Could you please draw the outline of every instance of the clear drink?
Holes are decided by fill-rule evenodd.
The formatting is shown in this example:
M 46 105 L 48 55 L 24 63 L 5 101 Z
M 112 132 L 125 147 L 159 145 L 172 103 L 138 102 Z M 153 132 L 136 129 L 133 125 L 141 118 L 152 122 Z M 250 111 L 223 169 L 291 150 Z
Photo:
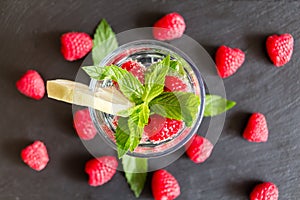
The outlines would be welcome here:
M 198 69 L 186 55 L 176 48 L 168 44 L 152 40 L 142 40 L 133 42 L 123 45 L 106 57 L 100 64 L 100 66 L 105 66 L 113 64 L 120 66 L 125 62 L 129 60 L 135 60 L 147 67 L 163 59 L 165 56 L 170 55 L 172 60 L 177 60 L 183 67 L 186 74 L 184 81 L 188 87 L 188 92 L 192 92 L 199 96 L 201 101 L 199 108 L 194 108 L 199 110 L 194 124 L 190 127 L 183 126 L 174 137 L 159 143 L 154 143 L 147 139 L 147 137 L 143 137 L 139 145 L 134 152 L 129 152 L 128 154 L 133 156 L 150 158 L 153 157 L 157 157 L 165 155 L 177 150 L 190 140 L 193 135 L 194 135 L 200 124 L 203 116 L 204 104 L 204 93 L 205 95 L 204 87 L 200 73 Z M 92 109 L 91 110 L 92 118 L 100 134 L 109 145 L 116 149 L 114 138 L 114 135 L 116 127 L 113 120 L 114 116 Z M 95 91 L 100 87 L 104 87 L 111 86 L 113 83 L 109 81 L 107 82 L 91 80 L 90 87 Z

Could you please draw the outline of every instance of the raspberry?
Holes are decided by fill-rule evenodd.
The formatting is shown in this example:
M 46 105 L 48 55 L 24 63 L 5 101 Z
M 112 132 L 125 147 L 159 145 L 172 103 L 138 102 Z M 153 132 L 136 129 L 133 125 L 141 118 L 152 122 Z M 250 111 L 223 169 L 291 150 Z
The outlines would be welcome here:
M 121 67 L 121 68 L 126 70 L 132 74 L 143 84 L 144 84 L 144 79 L 145 67 L 141 64 L 135 61 L 128 61 L 124 63 L 123 63 Z
M 61 36 L 61 52 L 65 59 L 69 61 L 72 61 L 77 60 L 83 57 L 88 53 L 91 51 L 93 44 L 92 39 L 88 34 L 80 32 L 68 32 L 70 33 L 66 33 Z
M 97 131 L 92 121 L 88 108 L 80 110 L 79 110 L 75 112 L 74 117 L 73 123 L 77 133 L 80 138 L 84 140 L 90 140 L 94 138 L 97 133 Z
M 89 182 L 88 180 L 89 185 L 94 186 L 100 186 L 112 179 L 112 178 L 116 172 L 116 168 L 118 167 L 118 163 L 116 158 L 112 156 L 102 156 L 104 157 L 95 158 L 88 161 L 85 166 L 85 171 L 89 176 Z
M 244 52 L 237 48 L 231 49 L 233 48 L 228 47 L 223 45 L 224 46 L 219 47 L 216 53 L 215 60 L 218 73 L 221 78 L 226 78 L 232 75 L 241 67 L 244 62 L 245 58 L 245 56 Z
M 16 86 L 20 93 L 24 94 L 24 95 L 34 99 L 39 100 L 44 97 L 45 91 L 45 87 L 44 82 L 42 78 L 37 71 L 33 70 L 29 70 L 16 82 Z
M 102 131 L 104 131 L 107 137 L 114 142 L 116 142 L 115 137 L 115 133 L 116 132 L 112 131 L 112 129 L 105 124 L 103 124 L 100 126 Z
M 213 148 L 213 144 L 210 141 L 203 137 L 198 135 L 195 135 L 191 143 L 186 152 L 188 156 L 193 162 L 197 163 L 201 163 L 205 161 L 211 154 Z
M 266 120 L 264 115 L 260 113 L 256 113 L 252 114 L 249 120 L 245 130 L 244 129 L 243 137 L 247 140 L 251 142 L 266 142 L 268 138 L 268 129 Z
M 165 80 L 165 84 L 164 91 L 168 92 L 177 91 L 181 91 L 185 92 L 187 90 L 187 86 L 182 80 L 175 76 L 166 76 Z
M 180 195 L 180 187 L 177 181 L 174 176 L 165 170 L 156 170 L 158 171 L 154 172 L 152 179 L 152 192 L 155 200 L 172 200 L 176 198 Z
M 269 182 L 264 182 L 264 183 L 257 185 L 253 190 L 250 195 L 250 200 L 278 200 L 278 196 L 279 194 L 277 186 L 273 183 Z
M 277 35 L 272 35 L 267 38 L 266 45 L 267 52 L 271 60 L 275 66 L 280 67 L 284 65 L 288 62 L 290 61 L 293 51 L 294 40 L 292 35 L 285 33 L 287 34 Z
M 116 128 L 118 125 L 118 121 L 120 117 L 118 116 L 114 116 L 112 122 L 113 126 Z
M 185 30 L 186 26 L 184 19 L 180 14 L 174 12 L 166 15 L 160 19 L 154 24 L 153 31 L 153 35 L 155 39 L 160 40 L 172 40 L 178 38 L 180 38 L 183 34 Z
M 177 134 L 182 127 L 183 124 L 182 121 L 166 118 L 156 114 L 150 116 L 148 124 L 144 127 L 144 131 L 147 136 L 148 136 L 150 141 L 155 142 L 161 142 L 170 139 Z
M 46 147 L 43 142 L 39 141 L 35 141 L 35 142 L 25 148 L 21 151 L 21 157 L 22 159 L 28 166 L 37 171 L 40 171 L 45 168 L 49 160 L 49 159 Z

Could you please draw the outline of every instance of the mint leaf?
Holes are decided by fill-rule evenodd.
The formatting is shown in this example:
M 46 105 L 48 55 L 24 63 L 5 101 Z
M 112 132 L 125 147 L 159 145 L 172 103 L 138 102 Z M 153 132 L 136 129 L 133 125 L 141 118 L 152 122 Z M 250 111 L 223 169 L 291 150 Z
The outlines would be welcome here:
M 150 102 L 150 110 L 162 116 L 173 119 L 182 120 L 185 122 L 186 126 L 190 127 L 195 119 L 199 109 L 200 102 L 200 98 L 196 95 L 192 93 L 186 92 L 164 92 Z
M 148 104 L 144 103 L 142 104 L 141 105 L 141 109 L 137 112 L 139 112 L 139 120 L 138 125 L 139 127 L 143 127 L 148 124 L 148 120 L 150 115 L 150 110 Z
M 185 71 L 182 64 L 177 61 L 171 60 L 170 62 L 170 66 L 169 66 L 172 70 L 176 71 L 179 75 L 183 76 L 185 75 Z
M 148 71 L 145 75 L 145 90 L 142 98 L 144 102 L 149 102 L 154 98 L 163 92 L 164 87 L 165 77 L 169 69 L 170 61 L 170 57 L 169 55 L 166 57 L 161 61 L 150 66 Z
M 85 66 L 81 68 L 92 78 L 98 80 L 103 80 L 105 77 L 108 69 L 104 67 L 94 66 Z
M 118 157 L 120 158 L 125 154 L 126 154 L 131 145 L 129 140 L 130 132 L 128 125 L 128 118 L 126 118 L 121 117 L 118 121 L 118 125 L 116 129 L 116 135 L 115 133 L 117 147 Z M 136 140 L 139 140 L 139 138 L 136 138 Z
M 142 104 L 135 107 L 136 108 L 132 113 L 129 118 L 128 123 L 129 128 L 130 132 L 130 135 L 134 135 L 136 137 L 141 138 L 143 133 L 144 127 L 148 122 L 148 120 L 150 112 L 148 105 L 145 103 Z M 133 140 L 132 144 L 129 149 L 130 151 L 134 151 L 135 147 L 139 145 L 134 143 L 137 141 L 135 140 Z
M 117 127 L 115 136 L 116 136 L 117 149 L 118 153 L 118 157 L 120 158 L 126 154 L 128 150 L 133 151 L 138 145 L 140 141 L 142 133 L 143 133 L 143 128 L 138 128 L 135 124 L 135 119 L 125 118 L 120 118 L 118 121 L 118 125 Z
M 116 141 L 118 149 L 118 155 L 120 159 L 124 154 L 126 154 L 128 150 L 133 151 L 137 147 L 139 143 L 143 133 L 144 127 L 148 122 L 149 114 L 150 116 L 150 111 L 148 105 L 145 103 L 139 105 L 134 107 L 130 112 L 131 112 L 130 116 L 127 118 L 120 118 L 118 122 L 118 125 L 116 131 Z
M 145 181 L 146 183 L 148 165 L 147 160 L 148 159 L 143 158 L 133 157 L 125 155 L 124 155 L 122 159 L 123 169 L 124 170 L 126 179 L 131 189 L 134 193 L 137 198 L 139 197 L 144 187 Z
M 134 76 L 126 70 L 114 65 L 110 65 L 112 66 L 101 67 L 97 66 L 87 66 L 83 67 L 83 70 L 90 76 L 98 80 L 110 79 L 115 81 L 118 82 L 119 87 L 121 91 L 130 101 L 134 102 L 138 102 L 142 97 L 143 91 L 144 93 L 144 88 L 140 81 Z
M 133 114 L 129 117 L 128 121 L 128 125 L 130 133 L 129 140 L 130 144 L 129 149 L 131 152 L 137 147 L 139 143 L 143 133 L 143 127 L 139 126 L 138 127 L 139 121 L 139 115 L 137 114 Z
M 93 43 L 92 56 L 93 61 L 94 65 L 99 65 L 103 58 L 114 50 L 118 47 L 118 43 L 114 32 L 112 30 L 110 26 L 105 19 L 103 19 L 98 26 L 94 35 Z
M 118 116 L 124 117 L 128 117 L 135 111 L 136 107 L 134 107 L 124 110 L 118 112 L 117 115 Z
M 230 101 L 217 95 L 206 95 L 205 100 L 205 105 L 204 116 L 207 117 L 215 116 L 220 114 L 230 109 L 236 105 L 236 102 L 232 101 Z

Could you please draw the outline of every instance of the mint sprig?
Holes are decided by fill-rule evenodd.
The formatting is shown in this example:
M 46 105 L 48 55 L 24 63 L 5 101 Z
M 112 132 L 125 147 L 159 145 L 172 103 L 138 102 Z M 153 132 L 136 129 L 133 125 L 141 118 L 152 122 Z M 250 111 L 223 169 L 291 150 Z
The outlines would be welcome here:
M 218 115 L 223 113 L 232 108 L 236 105 L 236 102 L 228 100 L 222 97 L 217 95 L 213 95 L 207 94 L 205 97 L 205 105 L 204 116 L 206 117 L 210 117 Z
M 162 60 L 150 66 L 147 70 L 145 76 L 145 84 L 143 85 L 139 80 L 126 70 L 114 65 L 102 67 L 98 66 L 91 66 L 83 67 L 83 69 L 89 76 L 98 80 L 112 80 L 117 82 L 122 93 L 131 101 L 135 103 L 135 107 L 122 111 L 118 113 L 121 117 L 118 122 L 115 136 L 116 140 L 118 155 L 119 158 L 123 157 L 128 151 L 133 151 L 138 146 L 142 136 L 144 128 L 148 123 L 150 112 L 158 114 L 168 118 L 182 120 L 184 121 L 186 126 L 191 126 L 195 119 L 199 109 L 200 101 L 199 97 L 193 93 L 187 92 L 164 92 L 165 77 L 170 70 L 176 71 L 178 73 L 183 72 L 180 67 L 180 65 L 177 61 L 171 60 L 169 55 Z
M 139 197 L 144 187 L 145 181 L 146 183 L 148 165 L 147 160 L 148 159 L 142 158 L 133 157 L 126 155 L 125 154 L 122 158 L 122 163 L 125 174 L 126 179 L 131 189 L 134 193 L 137 198 Z
M 94 65 L 99 65 L 102 59 L 118 47 L 118 43 L 115 34 L 112 30 L 110 26 L 104 18 L 97 27 L 94 36 L 93 42 L 92 57 Z

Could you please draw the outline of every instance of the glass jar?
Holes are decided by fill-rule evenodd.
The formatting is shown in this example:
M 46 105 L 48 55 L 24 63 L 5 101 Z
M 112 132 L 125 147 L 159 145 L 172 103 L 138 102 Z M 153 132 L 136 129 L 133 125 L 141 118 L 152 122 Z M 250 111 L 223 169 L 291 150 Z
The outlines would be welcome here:
M 172 139 L 158 143 L 153 143 L 147 140 L 147 138 L 142 138 L 142 140 L 138 147 L 132 152 L 128 152 L 127 154 L 134 157 L 151 158 L 159 157 L 167 155 L 183 147 L 193 136 L 196 132 L 203 118 L 205 95 L 205 89 L 201 75 L 198 69 L 189 57 L 177 48 L 169 44 L 154 40 L 140 40 L 128 43 L 121 46 L 103 59 L 99 65 L 102 66 L 107 66 L 112 64 L 120 66 L 125 62 L 131 59 L 139 62 L 148 67 L 152 64 L 164 58 L 165 56 L 170 55 L 172 60 L 177 60 L 183 67 L 186 74 L 186 80 L 189 90 L 188 92 L 192 92 L 200 97 L 200 103 L 201 101 L 195 121 L 191 127 L 184 126 Z M 101 112 L 92 108 L 90 108 L 91 117 L 100 135 L 108 145 L 114 149 L 116 149 L 114 134 L 115 134 L 114 116 Z M 91 79 L 90 84 L 91 91 L 97 91 L 97 88 L 107 86 L 112 83 Z

